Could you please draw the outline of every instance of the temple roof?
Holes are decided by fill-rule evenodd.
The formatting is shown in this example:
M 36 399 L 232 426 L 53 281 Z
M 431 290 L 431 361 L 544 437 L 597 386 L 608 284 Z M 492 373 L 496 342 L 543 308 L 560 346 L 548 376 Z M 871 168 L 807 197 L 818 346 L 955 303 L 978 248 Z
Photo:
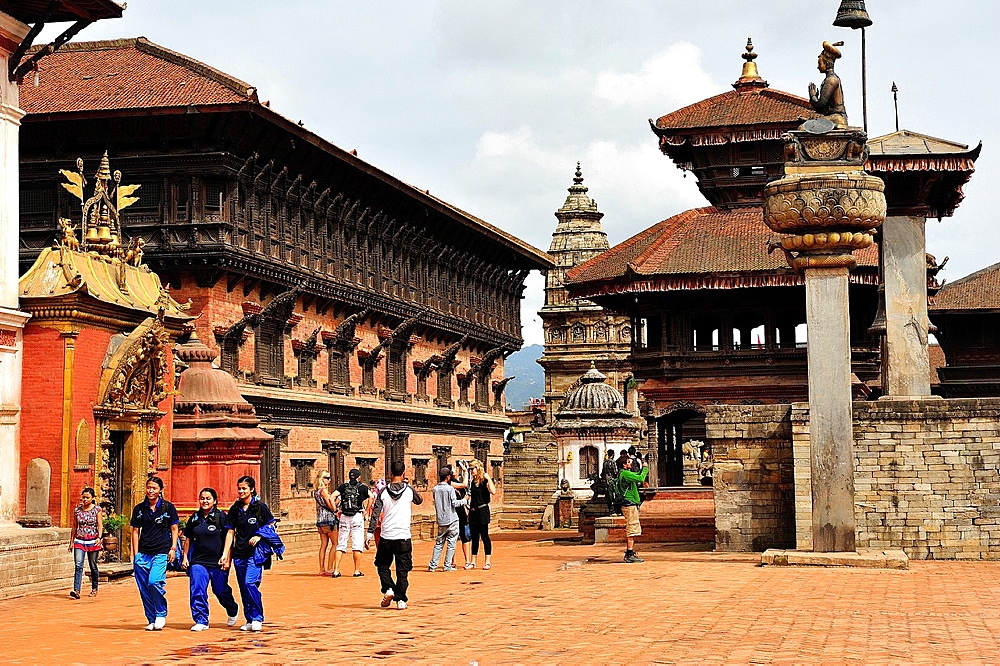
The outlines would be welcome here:
M 943 139 L 933 137 L 904 129 L 882 136 L 869 139 L 868 143 L 871 153 L 878 156 L 901 155 L 913 156 L 920 155 L 954 155 L 972 152 L 978 155 L 980 146 L 970 152 L 967 145 Z
M 1000 310 L 1000 263 L 997 263 L 954 281 L 944 284 L 933 299 L 930 311 L 969 310 Z
M 801 276 L 788 266 L 784 256 L 779 252 L 768 254 L 766 244 L 769 239 L 780 237 L 765 226 L 761 207 L 750 207 L 723 211 L 710 206 L 686 211 L 658 223 L 596 257 L 567 272 L 567 283 L 573 297 L 587 297 L 610 293 L 682 289 L 731 288 L 757 286 L 787 286 L 804 284 Z M 861 271 L 852 273 L 852 281 L 876 284 L 877 250 L 873 247 L 855 253 Z
M 229 104 L 258 100 L 252 86 L 196 60 L 157 45 L 142 37 L 132 39 L 122 39 L 68 44 L 41 61 L 38 68 L 39 80 L 45 84 L 38 87 L 30 84 L 20 86 L 20 104 L 27 114 L 61 113 L 102 110 L 145 109 L 153 107 L 180 107 Z
M 40 84 L 37 88 L 29 80 L 20 85 L 20 106 L 27 114 L 23 123 L 82 117 L 91 118 L 165 114 L 247 112 L 294 136 L 304 151 L 314 147 L 361 172 L 365 173 L 510 250 L 532 269 L 546 269 L 553 264 L 548 254 L 419 188 L 404 182 L 357 157 L 356 153 L 343 150 L 288 118 L 272 110 L 267 102 L 261 103 L 255 87 L 195 59 L 162 47 L 142 37 L 124 39 L 71 43 L 41 61 L 38 72 Z
M 156 316 L 162 307 L 164 316 L 177 322 L 191 320 L 182 305 L 178 304 L 164 289 L 158 276 L 145 266 L 134 266 L 117 259 L 91 252 L 83 252 L 60 247 L 44 249 L 34 264 L 19 280 L 18 293 L 23 305 L 31 312 L 31 301 L 85 294 L 98 302 Z
M 705 130 L 709 128 L 727 128 L 797 122 L 819 116 L 810 107 L 808 100 L 792 94 L 764 87 L 752 87 L 744 91 L 736 90 L 723 93 L 706 99 L 663 116 L 656 120 L 654 125 L 657 130 L 675 131 L 686 130 Z

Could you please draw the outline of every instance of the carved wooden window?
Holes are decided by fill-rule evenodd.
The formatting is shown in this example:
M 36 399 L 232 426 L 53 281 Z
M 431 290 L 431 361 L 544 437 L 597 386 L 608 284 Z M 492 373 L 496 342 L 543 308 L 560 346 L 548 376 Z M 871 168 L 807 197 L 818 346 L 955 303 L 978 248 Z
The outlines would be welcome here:
M 375 363 L 367 362 L 362 364 L 362 379 L 361 392 L 364 393 L 373 394 L 377 392 L 374 383 L 374 375 Z
M 280 511 L 281 497 L 281 487 L 280 483 L 281 469 L 281 450 L 287 447 L 287 439 L 289 430 L 281 428 L 273 429 L 264 429 L 275 438 L 267 443 L 262 454 L 257 488 L 260 496 L 269 507 L 274 515 L 278 515 Z
M 425 458 L 414 458 L 412 461 L 413 470 L 412 471 L 413 485 L 419 490 L 425 490 L 428 486 L 428 467 L 429 459 Z
M 475 406 L 477 410 L 489 410 L 490 402 L 489 396 L 490 392 L 490 375 L 477 375 L 475 389 Z
M 204 211 L 206 219 L 213 220 L 222 220 L 226 209 L 226 182 L 219 180 L 207 180 L 204 186 Z
M 293 470 L 294 477 L 292 489 L 298 491 L 311 491 L 313 488 L 313 475 L 315 463 L 315 459 L 291 459 L 291 466 Z
M 379 431 L 379 439 L 384 451 L 384 473 L 387 480 L 391 477 L 391 463 L 397 461 L 405 461 L 405 453 L 408 443 L 409 434 L 404 432 Z
M 437 398 L 439 406 L 450 406 L 452 402 L 452 389 L 453 365 L 439 366 L 436 374 L 437 386 Z
M 270 384 L 284 382 L 284 322 L 279 322 L 273 319 L 265 319 L 255 330 L 255 372 L 258 382 Z
M 328 377 L 327 390 L 332 393 L 337 393 L 348 394 L 352 392 L 349 363 L 351 354 L 348 352 L 330 345 L 328 348 Z
M 360 479 L 361 482 L 367 485 L 373 481 L 374 477 L 374 468 L 378 458 L 357 457 L 355 460 L 358 468 L 361 474 Z
M 239 366 L 240 336 L 233 336 L 220 339 L 220 365 L 221 369 L 230 374 L 236 376 L 239 370 Z
M 40 188 L 36 187 L 28 188 L 22 188 L 20 191 L 19 206 L 19 211 L 21 215 L 31 215 L 35 214 L 51 218 L 55 209 L 56 197 L 55 193 L 51 186 L 47 186 Z
M 503 460 L 490 460 L 491 472 L 491 477 L 496 484 L 501 484 L 503 480 Z
M 482 463 L 485 469 L 488 463 L 488 457 L 490 445 L 490 440 L 471 440 L 470 444 L 474 457 Z
M 588 445 L 580 448 L 579 453 L 579 479 L 587 479 L 593 475 L 599 474 L 599 453 L 596 447 Z
M 333 488 L 338 487 L 347 480 L 346 463 L 351 441 L 338 441 L 324 440 L 321 442 L 323 450 L 327 453 L 328 470 L 331 476 L 331 484 Z
M 175 221 L 187 221 L 189 217 L 189 210 L 190 206 L 189 195 L 189 185 L 186 180 L 180 179 L 174 182 L 173 187 L 174 217 Z
M 433 446 L 432 450 L 436 458 L 436 463 L 437 469 L 434 470 L 435 474 L 443 467 L 449 465 L 449 463 L 452 447 L 446 446 Z
M 313 378 L 313 369 L 315 358 L 313 354 L 307 352 L 303 352 L 298 355 L 297 362 L 297 384 L 301 386 L 315 386 L 315 381 Z
M 392 399 L 398 399 L 405 398 L 406 392 L 406 364 L 407 360 L 406 341 L 391 344 L 387 354 L 386 379 L 387 398 Z

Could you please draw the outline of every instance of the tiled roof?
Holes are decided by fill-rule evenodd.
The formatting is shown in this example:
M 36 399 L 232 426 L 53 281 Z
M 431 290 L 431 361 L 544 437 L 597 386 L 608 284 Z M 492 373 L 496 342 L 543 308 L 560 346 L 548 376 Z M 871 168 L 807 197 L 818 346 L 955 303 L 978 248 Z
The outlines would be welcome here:
M 931 310 L 1000 310 L 1000 262 L 954 281 L 946 283 L 935 296 Z
M 781 91 L 759 87 L 731 91 L 714 96 L 660 117 L 655 123 L 656 128 L 663 130 L 677 130 L 759 125 L 794 122 L 803 119 L 818 117 L 806 99 Z
M 38 73 L 39 86 L 35 88 L 33 76 L 26 77 L 20 88 L 20 106 L 29 114 L 36 114 L 165 107 L 204 106 L 256 101 L 256 92 L 250 85 L 196 60 L 154 44 L 143 37 L 131 39 L 70 43 L 40 61 Z
M 640 280 L 649 276 L 697 276 L 698 280 L 723 274 L 765 274 L 787 276 L 784 280 L 797 285 L 800 281 L 779 250 L 768 255 L 766 244 L 768 240 L 780 237 L 765 226 L 761 207 L 748 207 L 725 211 L 710 206 L 686 211 L 661 222 L 567 272 L 567 283 L 572 285 L 619 279 Z M 877 267 L 877 251 L 873 247 L 854 253 L 860 266 Z

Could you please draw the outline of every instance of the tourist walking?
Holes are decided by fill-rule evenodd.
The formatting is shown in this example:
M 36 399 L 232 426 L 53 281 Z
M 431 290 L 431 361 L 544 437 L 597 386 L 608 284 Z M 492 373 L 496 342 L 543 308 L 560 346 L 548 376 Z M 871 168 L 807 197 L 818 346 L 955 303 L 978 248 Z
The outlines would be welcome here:
M 626 548 L 623 562 L 630 563 L 639 563 L 645 561 L 635 552 L 635 539 L 641 535 L 641 527 L 639 519 L 639 508 L 642 501 L 638 491 L 638 484 L 646 480 L 648 473 L 648 460 L 642 459 L 641 463 L 641 471 L 637 473 L 630 470 L 629 456 L 628 452 L 623 452 L 618 461 L 618 465 L 620 469 L 618 482 L 622 497 L 622 514 L 626 520 Z M 642 456 L 637 456 L 636 460 L 641 460 Z
M 369 523 L 366 546 L 370 546 L 374 538 L 374 532 L 381 518 L 381 537 L 377 545 L 375 563 L 380 579 L 383 596 L 380 606 L 387 609 L 395 598 L 399 611 L 407 608 L 408 573 L 412 568 L 412 546 L 410 526 L 411 518 L 411 504 L 422 504 L 422 496 L 404 480 L 405 466 L 404 461 L 396 460 L 390 465 L 391 483 L 377 495 Z M 392 579 L 391 566 L 395 560 L 396 580 Z
M 274 517 L 267 505 L 257 496 L 255 480 L 249 476 L 242 476 L 237 481 L 237 500 L 230 508 L 228 514 L 229 528 L 227 534 L 225 548 L 227 555 L 222 564 L 227 565 L 231 561 L 235 570 L 246 622 L 240 630 L 257 632 L 261 631 L 264 617 L 260 587 L 265 564 L 269 565 L 269 560 L 256 551 L 259 544 L 266 546 L 268 540 L 276 537 L 273 527 Z
M 146 499 L 135 506 L 130 520 L 134 575 L 148 623 L 146 627 L 147 632 L 161 630 L 165 625 L 168 611 L 165 588 L 167 565 L 177 559 L 176 544 L 178 536 L 179 517 L 173 504 L 162 498 L 164 484 L 161 478 L 152 475 L 146 483 Z
M 320 470 L 316 476 L 314 496 L 316 507 L 316 525 L 320 541 L 318 556 L 319 564 L 319 576 L 326 576 L 331 574 L 327 567 L 334 546 L 333 537 L 339 524 L 336 512 L 335 502 L 328 489 L 331 477 L 328 470 Z
M 452 472 L 451 467 L 445 466 L 439 470 L 439 482 L 432 490 L 435 509 L 438 532 L 432 556 L 428 566 L 430 572 L 436 571 L 445 543 L 447 543 L 447 549 L 444 560 L 443 571 L 455 571 L 453 563 L 459 533 L 459 521 L 456 509 L 465 505 L 465 500 L 458 499 L 456 490 L 451 486 Z
M 485 558 L 483 570 L 491 570 L 492 543 L 489 534 L 489 526 L 491 518 L 490 505 L 490 497 L 496 493 L 496 486 L 491 477 L 485 473 L 482 461 L 474 460 L 470 465 L 472 478 L 469 487 L 469 524 L 472 537 L 472 555 L 471 560 L 464 568 L 469 569 L 474 569 L 477 563 L 480 541 L 482 541 Z
M 364 523 L 369 497 L 368 487 L 360 481 L 360 470 L 352 469 L 349 473 L 349 481 L 340 485 L 333 494 L 339 513 L 339 530 L 332 577 L 341 578 L 340 563 L 347 550 L 349 539 L 353 550 L 354 570 L 353 577 L 361 577 L 365 574 L 360 570 L 361 554 L 365 548 Z
M 226 535 L 230 527 L 226 513 L 218 508 L 218 495 L 214 488 L 203 488 L 199 494 L 199 508 L 187 521 L 184 529 L 187 545 L 183 553 L 182 568 L 188 571 L 190 586 L 190 604 L 194 624 L 190 631 L 203 631 L 209 628 L 209 607 L 208 588 L 210 583 L 213 593 L 227 613 L 227 626 L 234 626 L 238 617 L 238 608 L 229 581 L 229 567 L 225 559 L 225 547 Z
M 80 599 L 84 564 L 85 559 L 89 564 L 91 583 L 90 597 L 96 596 L 98 592 L 98 579 L 99 573 L 97 559 L 102 547 L 100 541 L 103 528 L 103 512 L 97 503 L 94 488 L 86 487 L 81 491 L 81 500 L 74 512 L 74 521 L 69 549 L 74 555 L 75 570 L 73 588 L 69 596 L 75 599 Z

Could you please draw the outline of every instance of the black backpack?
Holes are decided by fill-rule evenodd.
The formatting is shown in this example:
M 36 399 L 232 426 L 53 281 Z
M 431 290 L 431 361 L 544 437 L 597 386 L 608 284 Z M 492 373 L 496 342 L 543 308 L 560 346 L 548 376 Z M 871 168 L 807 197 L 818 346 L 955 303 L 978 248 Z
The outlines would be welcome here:
M 607 487 L 607 492 L 608 498 L 614 512 L 617 513 L 621 513 L 624 498 L 619 483 L 619 479 L 613 479 L 608 480 Z
M 361 484 L 346 483 L 342 489 L 340 506 L 341 512 L 345 515 L 351 516 L 356 514 L 362 510 L 360 495 Z

